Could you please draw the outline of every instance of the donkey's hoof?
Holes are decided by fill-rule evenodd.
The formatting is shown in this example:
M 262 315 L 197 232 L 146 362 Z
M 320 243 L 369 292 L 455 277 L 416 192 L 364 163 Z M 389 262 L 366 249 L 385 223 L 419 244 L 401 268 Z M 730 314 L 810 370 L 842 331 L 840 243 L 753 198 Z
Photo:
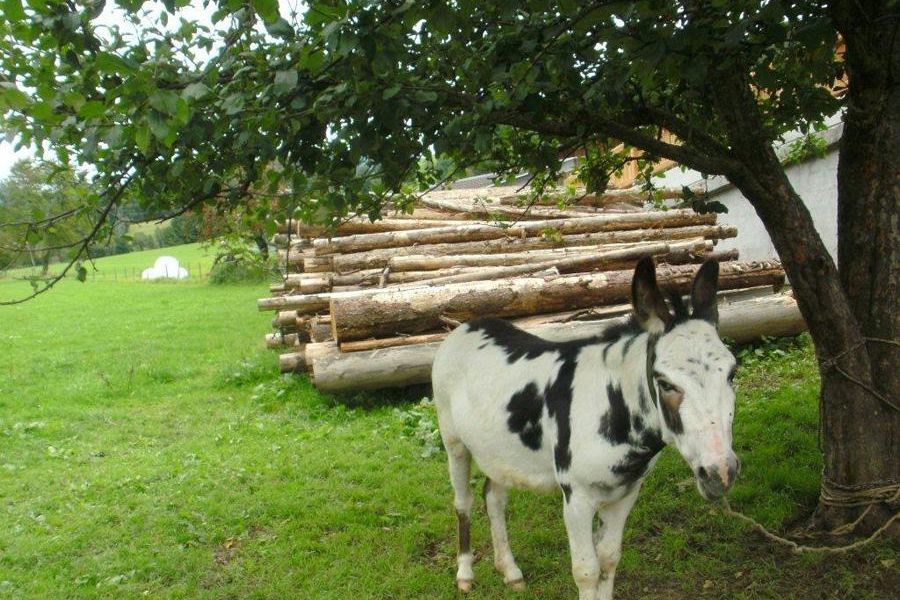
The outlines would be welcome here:
M 514 590 L 518 592 L 525 591 L 526 587 L 525 581 L 522 579 L 517 579 L 512 581 L 508 581 L 507 584 Z
M 458 589 L 463 593 L 467 593 L 471 591 L 473 581 L 470 579 L 458 579 L 457 582 Z

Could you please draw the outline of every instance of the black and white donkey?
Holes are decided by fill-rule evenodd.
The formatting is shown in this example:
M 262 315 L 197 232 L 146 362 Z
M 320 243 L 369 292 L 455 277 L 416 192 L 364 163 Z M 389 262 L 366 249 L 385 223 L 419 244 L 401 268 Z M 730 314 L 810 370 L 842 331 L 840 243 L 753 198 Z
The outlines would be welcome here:
M 458 588 L 468 592 L 474 578 L 469 519 L 474 498 L 470 489 L 470 464 L 473 456 L 486 476 L 485 495 L 493 542 L 495 566 L 512 587 L 524 588 L 523 576 L 511 552 L 504 518 L 509 487 L 537 490 L 561 489 L 574 577 L 581 600 L 611 600 L 625 522 L 645 477 L 664 445 L 673 444 L 694 471 L 701 496 L 718 499 L 731 487 L 740 465 L 731 447 L 735 395 L 731 385 L 736 360 L 718 337 L 716 293 L 719 263 L 704 262 L 693 283 L 690 315 L 679 296 L 671 295 L 672 313 L 657 284 L 653 260 L 646 259 L 637 264 L 632 285 L 633 315 L 626 323 L 611 327 L 599 337 L 554 343 L 521 331 L 503 320 L 487 318 L 475 320 L 455 330 L 439 348 L 433 367 L 434 396 L 442 438 L 447 451 L 459 528 Z M 598 531 L 592 529 L 597 512 L 603 522 Z

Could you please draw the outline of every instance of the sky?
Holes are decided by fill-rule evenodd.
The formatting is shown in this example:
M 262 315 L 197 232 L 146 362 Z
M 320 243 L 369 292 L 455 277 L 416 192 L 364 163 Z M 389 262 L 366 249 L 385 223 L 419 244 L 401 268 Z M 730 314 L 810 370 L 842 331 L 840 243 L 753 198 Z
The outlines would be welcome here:
M 26 148 L 16 151 L 13 144 L 9 143 L 0 134 L 0 179 L 7 178 L 11 168 L 16 161 L 34 156 L 34 152 L 30 149 Z M 210 17 L 215 9 L 215 2 L 206 2 L 206 0 L 191 0 L 191 4 L 177 11 L 175 16 L 201 22 L 207 25 L 211 25 Z M 303 8 L 303 0 L 279 0 L 280 11 L 282 16 L 290 20 L 290 14 L 298 10 L 302 12 Z M 117 8 L 111 1 L 96 22 L 115 22 Z M 162 7 L 160 2 L 146 4 L 149 5 L 154 4 L 153 9 L 154 13 Z M 179 19 L 170 19 L 169 26 L 176 27 Z

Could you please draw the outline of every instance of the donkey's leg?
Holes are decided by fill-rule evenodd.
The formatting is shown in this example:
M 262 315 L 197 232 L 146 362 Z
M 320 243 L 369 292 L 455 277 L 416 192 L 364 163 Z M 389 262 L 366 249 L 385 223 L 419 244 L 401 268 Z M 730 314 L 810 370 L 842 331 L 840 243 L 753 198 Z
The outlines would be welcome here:
M 506 525 L 506 511 L 508 496 L 508 488 L 490 479 L 486 479 L 484 488 L 485 502 L 488 516 L 489 516 L 494 553 L 494 564 L 496 568 L 504 577 L 504 581 L 515 589 L 522 590 L 525 586 L 522 573 L 516 564 L 510 548 Z
M 612 600 L 615 572 L 621 556 L 621 544 L 626 520 L 638 496 L 640 485 L 639 483 L 628 495 L 613 503 L 601 506 L 599 510 L 600 517 L 603 522 L 596 549 L 601 571 L 598 589 L 598 600 Z
M 572 573 L 579 592 L 579 600 L 596 600 L 597 587 L 600 575 L 600 568 L 593 540 L 593 520 L 596 513 L 596 505 L 594 500 L 588 492 L 574 488 L 566 497 L 564 503 L 564 519 L 569 541 L 572 564 Z
M 447 450 L 451 482 L 454 490 L 454 505 L 458 520 L 458 558 L 457 585 L 462 592 L 469 592 L 474 578 L 473 564 L 474 556 L 471 550 L 470 535 L 471 511 L 474 501 L 469 482 L 471 465 L 471 456 L 467 448 L 458 440 L 450 440 L 444 439 L 444 443 Z

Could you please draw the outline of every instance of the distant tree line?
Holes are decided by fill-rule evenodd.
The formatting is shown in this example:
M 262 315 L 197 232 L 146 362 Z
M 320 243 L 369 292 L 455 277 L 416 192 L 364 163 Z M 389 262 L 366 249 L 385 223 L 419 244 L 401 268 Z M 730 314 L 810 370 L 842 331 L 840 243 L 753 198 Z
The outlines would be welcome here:
M 68 261 L 73 248 L 90 233 L 93 220 L 90 208 L 85 206 L 84 200 L 91 192 L 91 185 L 85 174 L 57 163 L 39 161 L 21 160 L 14 164 L 8 176 L 0 182 L 0 270 L 30 266 L 40 268 L 45 274 L 53 262 Z M 153 219 L 153 215 L 148 215 L 136 201 L 123 203 L 107 236 L 89 248 L 90 258 L 172 246 L 200 241 L 204 230 L 204 216 L 198 212 L 189 212 L 175 217 L 151 232 L 129 231 L 132 224 Z M 51 220 L 49 236 L 34 230 L 34 221 Z M 56 218 L 65 214 L 69 218 Z

